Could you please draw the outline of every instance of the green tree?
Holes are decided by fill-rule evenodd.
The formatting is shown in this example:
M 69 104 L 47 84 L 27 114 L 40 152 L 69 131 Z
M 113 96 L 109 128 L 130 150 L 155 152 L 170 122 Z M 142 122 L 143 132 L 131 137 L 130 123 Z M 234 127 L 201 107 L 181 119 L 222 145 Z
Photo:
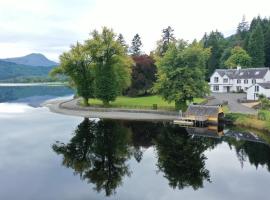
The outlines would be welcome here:
M 118 36 L 117 40 L 126 50 L 127 51 L 128 50 L 128 46 L 125 40 L 123 35 L 120 33 Z
M 133 38 L 132 40 L 132 44 L 130 48 L 130 52 L 132 56 L 137 56 L 141 55 L 142 52 L 141 51 L 142 44 L 141 39 L 139 35 L 140 34 L 136 34 Z
M 75 45 L 71 46 L 71 50 L 68 52 L 64 52 L 60 57 L 60 65 L 51 71 L 51 75 L 54 76 L 58 74 L 63 74 L 69 77 L 70 79 L 70 84 L 74 87 L 76 88 L 78 95 L 83 97 L 85 105 L 88 105 L 88 100 L 89 98 L 94 96 L 94 82 L 95 78 L 94 69 L 94 64 L 92 58 L 88 56 L 83 45 L 79 43 Z
M 104 27 L 101 33 L 95 31 L 91 32 L 92 38 L 86 41 L 86 50 L 89 55 L 92 59 L 95 65 L 95 95 L 98 99 L 102 100 L 104 105 L 108 105 L 110 101 L 114 101 L 118 95 L 122 93 L 124 89 L 130 85 L 130 67 L 132 64 L 131 58 L 127 55 L 127 51 L 122 45 L 115 37 L 114 32 L 110 29 Z
M 251 63 L 251 58 L 244 49 L 239 46 L 235 46 L 231 51 L 231 55 L 230 56 L 225 63 L 225 64 L 227 67 L 228 68 L 233 68 L 238 66 L 239 65 L 243 67 L 249 67 Z
M 248 43 L 248 52 L 252 59 L 252 61 L 251 63 L 253 67 L 260 67 L 264 66 L 265 57 L 264 52 L 264 37 L 262 28 L 260 24 L 257 24 L 256 26 L 250 34 L 250 35 Z
M 220 60 L 225 47 L 225 41 L 224 37 L 221 32 L 216 31 L 212 31 L 209 35 L 205 34 L 202 40 L 202 42 L 204 46 L 204 48 L 211 48 L 211 54 L 208 60 L 207 65 L 206 78 L 209 79 L 212 74 L 215 70 L 216 69 L 220 67 Z
M 245 46 L 245 42 L 248 35 L 249 29 L 249 24 L 246 20 L 244 15 L 242 19 L 242 20 L 238 25 L 236 35 L 236 40 L 234 44 L 235 45 L 237 45 L 243 47 Z
M 265 44 L 264 48 L 265 46 L 264 52 L 265 50 L 265 65 L 266 67 L 270 67 L 270 23 L 265 34 L 265 38 L 264 42 L 265 40 Z
M 223 69 L 224 68 L 226 67 L 225 63 L 231 55 L 232 47 L 228 47 L 225 49 L 224 50 L 221 57 L 220 61 L 220 65 Z
M 176 42 L 176 40 L 174 36 L 174 29 L 172 29 L 169 25 L 168 27 L 162 30 L 162 39 L 157 42 L 157 46 L 156 53 L 158 56 L 164 56 L 165 52 L 168 50 L 170 43 Z
M 245 38 L 247 34 L 249 29 L 249 25 L 245 18 L 245 16 L 243 16 L 242 20 L 238 25 L 237 30 L 237 34 L 241 36 L 240 37 L 242 40 L 245 39 Z
M 192 101 L 194 97 L 201 97 L 205 95 L 209 90 L 207 82 L 205 80 L 205 68 L 207 60 L 210 54 L 210 49 L 204 49 L 200 44 L 196 43 L 189 45 L 184 41 L 180 41 L 175 44 L 171 46 L 162 58 L 157 61 L 158 71 L 158 79 L 154 87 L 154 91 L 161 95 L 166 101 L 170 102 L 174 101 L 176 109 L 180 109 L 185 110 L 187 106 L 187 101 Z

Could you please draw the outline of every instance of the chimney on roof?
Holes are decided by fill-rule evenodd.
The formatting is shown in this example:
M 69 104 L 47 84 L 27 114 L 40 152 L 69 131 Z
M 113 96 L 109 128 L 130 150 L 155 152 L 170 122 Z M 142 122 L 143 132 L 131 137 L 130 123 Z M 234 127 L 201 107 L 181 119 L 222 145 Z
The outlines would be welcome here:
M 237 70 L 240 70 L 241 68 L 241 66 L 239 65 L 237 65 Z

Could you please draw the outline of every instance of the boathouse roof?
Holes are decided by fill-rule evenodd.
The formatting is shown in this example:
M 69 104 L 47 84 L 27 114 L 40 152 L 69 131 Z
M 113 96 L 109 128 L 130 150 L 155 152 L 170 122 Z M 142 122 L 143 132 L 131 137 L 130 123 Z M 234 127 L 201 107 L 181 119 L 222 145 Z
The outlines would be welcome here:
M 189 105 L 189 106 L 186 112 L 186 115 L 189 116 L 193 115 L 194 116 L 218 116 L 218 115 L 220 112 L 220 106 L 214 106 L 198 105 Z

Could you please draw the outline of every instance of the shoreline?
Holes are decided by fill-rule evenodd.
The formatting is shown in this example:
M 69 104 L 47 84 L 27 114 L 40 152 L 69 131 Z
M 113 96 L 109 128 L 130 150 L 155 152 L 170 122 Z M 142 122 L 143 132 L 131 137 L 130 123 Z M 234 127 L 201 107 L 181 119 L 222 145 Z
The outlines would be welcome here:
M 82 107 L 77 104 L 78 99 L 65 100 L 61 100 L 53 99 L 54 100 L 49 100 L 43 103 L 42 106 L 48 107 L 50 111 L 55 113 L 67 115 L 83 117 L 92 118 L 117 119 L 135 120 L 142 121 L 172 121 L 178 118 L 178 112 L 167 111 L 155 110 L 145 110 L 133 109 L 111 108 L 89 107 Z
M 44 102 L 42 105 L 48 108 L 51 112 L 61 114 L 73 116 L 92 118 L 114 119 L 125 120 L 148 121 L 174 121 L 179 117 L 178 112 L 159 110 L 128 109 L 120 108 L 113 108 L 91 107 L 83 107 L 78 104 L 79 99 L 52 99 Z M 254 118 L 250 118 L 250 114 L 226 113 L 225 118 L 228 124 L 235 126 L 246 128 L 252 128 L 256 130 L 270 133 L 270 128 L 265 121 L 258 120 L 254 120 Z
M 228 113 L 226 114 L 225 115 L 225 119 L 231 121 L 233 126 L 236 126 L 244 128 L 249 128 L 264 132 L 268 133 L 269 135 L 270 131 L 270 123 L 269 121 L 265 121 L 258 119 L 256 115 L 247 114 L 239 113 Z
M 12 83 L 4 82 L 0 82 L 0 87 L 18 87 L 33 86 L 33 87 L 36 86 L 64 86 L 68 85 L 66 83 L 58 82 L 39 82 L 33 83 L 35 82 L 31 83 Z

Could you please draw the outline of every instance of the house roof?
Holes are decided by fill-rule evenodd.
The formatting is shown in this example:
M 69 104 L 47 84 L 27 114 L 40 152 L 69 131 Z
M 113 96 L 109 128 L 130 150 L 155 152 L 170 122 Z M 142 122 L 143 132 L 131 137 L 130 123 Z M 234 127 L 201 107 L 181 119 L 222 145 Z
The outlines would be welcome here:
M 222 78 L 225 74 L 226 75 L 231 79 L 257 79 L 264 78 L 264 77 L 269 69 L 270 68 L 247 68 L 245 69 L 216 69 L 215 72 L 217 72 Z
M 208 106 L 202 105 L 204 106 L 200 105 L 189 105 L 188 110 L 187 108 L 186 115 L 188 116 L 192 115 L 199 116 L 218 116 L 219 112 L 219 106 Z
M 266 82 L 264 83 L 259 83 L 257 84 L 265 89 L 270 89 L 270 82 Z

